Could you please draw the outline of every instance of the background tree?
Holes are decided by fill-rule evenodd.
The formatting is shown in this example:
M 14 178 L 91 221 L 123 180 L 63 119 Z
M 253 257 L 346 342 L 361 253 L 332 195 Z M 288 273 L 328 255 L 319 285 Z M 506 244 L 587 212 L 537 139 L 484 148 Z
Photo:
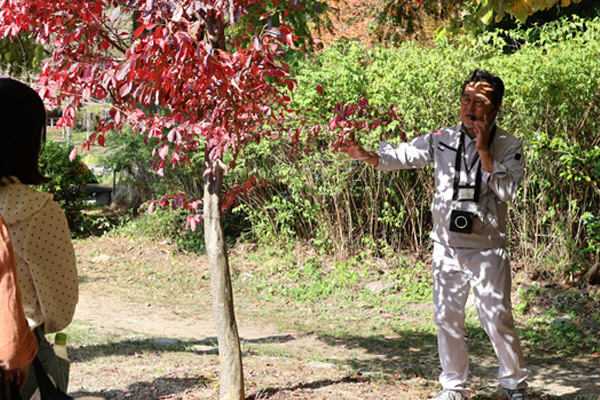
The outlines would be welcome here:
M 36 44 L 34 40 L 23 34 L 21 34 L 12 39 L 6 38 L 0 40 L 0 72 L 8 75 L 22 78 L 28 80 L 39 72 L 41 62 L 48 54 L 41 45 Z
M 435 35 L 441 31 L 456 33 L 460 31 L 470 31 L 478 34 L 484 26 L 500 22 L 504 27 L 512 21 L 518 20 L 524 23 L 532 18 L 534 22 L 556 19 L 560 15 L 575 13 L 583 16 L 595 7 L 594 0 L 474 0 L 339 0 L 331 3 L 332 16 L 331 31 L 324 34 L 324 41 L 328 43 L 341 38 L 359 41 L 364 44 L 384 43 L 397 44 L 410 39 L 431 44 Z

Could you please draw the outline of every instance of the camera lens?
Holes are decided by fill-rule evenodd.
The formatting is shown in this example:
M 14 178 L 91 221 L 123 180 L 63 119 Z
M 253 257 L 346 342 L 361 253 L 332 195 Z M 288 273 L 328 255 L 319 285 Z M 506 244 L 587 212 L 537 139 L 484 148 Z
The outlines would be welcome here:
M 455 226 L 460 229 L 465 229 L 468 225 L 469 222 L 465 216 L 461 215 L 460 215 L 456 217 L 454 221 Z

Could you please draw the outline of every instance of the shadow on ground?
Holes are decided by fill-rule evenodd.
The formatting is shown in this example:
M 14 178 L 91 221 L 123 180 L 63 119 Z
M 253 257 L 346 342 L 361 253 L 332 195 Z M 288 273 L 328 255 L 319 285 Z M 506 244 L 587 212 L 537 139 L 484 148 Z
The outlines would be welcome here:
M 359 359 L 339 359 L 338 361 L 352 367 L 363 374 L 374 374 L 396 380 L 412 379 L 416 377 L 436 382 L 441 370 L 439 364 L 436 335 L 428 332 L 396 331 L 393 337 L 371 336 L 356 336 L 348 335 L 343 337 L 319 336 L 319 340 L 330 346 L 361 350 L 364 356 Z M 525 355 L 531 374 L 529 381 L 531 394 L 529 399 L 594 400 L 600 400 L 600 360 L 596 355 L 559 354 L 538 348 L 525 347 Z M 470 326 L 466 329 L 470 360 L 470 382 L 478 395 L 471 398 L 476 400 L 491 399 L 507 399 L 503 393 L 498 394 L 497 378 L 498 364 L 490 342 L 482 328 Z
M 99 357 L 116 356 L 132 356 L 141 352 L 152 352 L 156 353 L 173 352 L 184 352 L 195 353 L 199 355 L 214 355 L 218 354 L 218 346 L 216 337 L 213 337 L 200 340 L 182 340 L 163 338 L 125 339 L 112 342 L 93 345 L 80 346 L 69 349 L 69 356 L 72 362 L 85 362 Z M 287 335 L 279 335 L 255 339 L 248 340 L 241 338 L 242 343 L 255 344 L 282 344 L 295 339 L 291 336 Z
M 135 400 L 147 400 L 163 398 L 167 398 L 186 391 L 193 391 L 211 384 L 213 381 L 204 377 L 186 378 L 178 378 L 160 377 L 151 382 L 137 382 L 131 385 L 125 390 L 104 390 L 100 392 L 87 392 L 81 391 L 68 393 L 75 399 L 88 396 L 103 399 L 121 399 L 125 398 Z
M 307 389 L 314 390 L 338 384 L 343 383 L 361 382 L 363 380 L 359 377 L 344 377 L 336 380 L 328 379 L 320 380 L 307 383 L 303 383 L 292 386 L 280 387 L 268 387 L 261 390 L 257 393 L 248 396 L 245 400 L 266 400 L 281 392 L 287 391 L 288 392 L 295 392 L 299 390 L 305 390 Z

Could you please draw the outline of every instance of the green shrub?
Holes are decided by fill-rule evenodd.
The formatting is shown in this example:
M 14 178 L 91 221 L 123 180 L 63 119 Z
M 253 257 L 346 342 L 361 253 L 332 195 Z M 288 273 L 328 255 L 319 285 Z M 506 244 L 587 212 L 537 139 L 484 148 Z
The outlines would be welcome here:
M 174 210 L 170 208 L 158 208 L 150 214 L 145 212 L 136 216 L 130 215 L 122 220 L 119 226 L 111 231 L 112 235 L 124 236 L 145 237 L 151 238 L 160 241 L 166 240 L 172 243 L 175 243 L 178 250 L 183 251 L 201 253 L 205 252 L 204 237 L 201 227 L 194 231 L 184 229 L 185 223 L 187 216 L 187 211 L 182 209 Z
M 93 182 L 97 180 L 81 160 L 78 155 L 73 162 L 68 158 L 74 146 L 52 142 L 46 142 L 42 151 L 39 162 L 42 173 L 52 179 L 49 183 L 39 186 L 39 190 L 53 194 L 54 198 L 65 212 L 71 232 L 75 234 L 87 234 L 93 228 L 90 218 L 81 212 L 86 206 L 85 202 L 89 196 L 83 189 L 86 182 Z
M 541 27 L 521 41 L 518 50 L 505 55 L 505 48 L 511 38 L 502 32 L 489 32 L 477 38 L 452 42 L 444 38 L 431 48 L 418 47 L 409 43 L 393 48 L 366 48 L 349 41 L 325 49 L 313 59 L 290 63 L 300 85 L 293 95 L 293 107 L 306 110 L 297 124 L 289 124 L 292 132 L 304 123 L 325 125 L 331 117 L 335 103 L 355 101 L 362 95 L 374 106 L 397 105 L 410 137 L 414 127 L 422 133 L 458 123 L 459 91 L 463 80 L 476 67 L 487 69 L 502 77 L 507 88 L 498 123 L 525 143 L 526 172 L 519 195 L 511 204 L 509 223 L 512 256 L 521 260 L 533 274 L 551 279 L 578 279 L 595 255 L 581 250 L 589 247 L 589 223 L 584 225 L 583 215 L 600 210 L 600 164 L 598 134 L 600 122 L 598 55 L 600 51 L 600 19 L 582 21 L 572 17 Z M 243 181 L 250 172 L 266 184 L 243 201 L 239 211 L 247 214 L 257 240 L 265 242 L 307 240 L 318 246 L 319 250 L 344 257 L 362 252 L 364 238 L 370 238 L 383 249 L 421 251 L 428 249 L 428 234 L 431 228 L 429 204 L 434 189 L 429 167 L 423 170 L 380 173 L 362 163 L 349 161 L 346 157 L 332 154 L 328 146 L 329 138 L 323 136 L 309 143 L 304 152 L 290 152 L 286 139 L 246 148 L 239 170 L 230 171 L 235 180 Z M 377 148 L 381 137 L 396 145 L 402 140 L 400 126 L 391 126 L 387 132 L 380 128 L 357 136 L 359 143 L 370 149 Z M 315 89 L 319 86 L 325 88 L 322 95 Z
M 176 249 L 183 252 L 198 253 L 205 253 L 206 249 L 202 224 L 195 230 L 185 229 L 188 211 L 183 209 L 175 209 L 168 207 L 164 208 L 155 208 L 151 214 L 147 213 L 144 207 L 144 212 L 135 214 L 131 213 L 122 219 L 119 225 L 112 230 L 109 234 L 121 236 L 139 236 L 151 238 L 162 241 L 163 239 L 176 244 Z M 224 228 L 226 238 L 228 245 L 233 245 L 234 241 L 241 236 L 241 227 L 238 223 L 241 219 L 241 217 L 231 212 L 226 212 Z

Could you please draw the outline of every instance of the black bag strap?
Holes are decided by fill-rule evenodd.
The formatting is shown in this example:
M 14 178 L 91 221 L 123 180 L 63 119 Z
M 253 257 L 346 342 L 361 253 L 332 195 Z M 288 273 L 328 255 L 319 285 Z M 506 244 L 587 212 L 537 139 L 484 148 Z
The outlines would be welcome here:
M 3 369 L 0 367 L 1 380 L 0 385 L 0 400 L 9 400 L 11 399 L 9 389 L 10 391 L 10 388 L 6 381 L 5 373 Z
M 453 180 L 453 200 L 455 201 L 459 199 L 458 192 L 459 194 L 461 162 L 461 157 L 464 157 L 465 153 L 465 132 L 461 130 L 461 134 L 457 151 L 455 162 L 455 172 Z M 479 162 L 474 185 L 474 197 L 473 202 L 478 203 L 481 187 L 481 179 L 482 175 L 481 168 L 481 162 Z M 495 124 L 491 130 L 489 135 L 488 146 L 491 147 L 493 141 L 496 133 L 497 126 Z M 473 164 L 471 167 L 472 168 L 475 162 L 479 161 L 479 155 L 477 154 Z M 467 165 L 465 159 L 465 167 L 469 172 L 470 170 Z
M 0 367 L 1 380 L 0 387 L 0 400 L 22 400 L 19 388 L 17 384 L 14 379 L 7 383 L 5 371 Z
M 73 400 L 73 398 L 64 393 L 54 385 L 48 376 L 46 372 L 39 359 L 36 357 L 33 361 L 34 368 L 41 397 L 42 400 Z

